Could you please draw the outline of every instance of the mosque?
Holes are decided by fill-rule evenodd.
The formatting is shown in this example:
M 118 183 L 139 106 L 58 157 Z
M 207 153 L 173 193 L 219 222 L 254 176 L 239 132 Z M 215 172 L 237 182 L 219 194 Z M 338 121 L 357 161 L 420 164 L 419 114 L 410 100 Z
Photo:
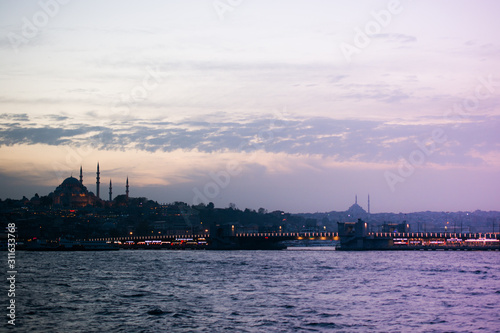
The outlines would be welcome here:
M 349 207 L 349 208 L 346 212 L 350 217 L 366 219 L 369 218 L 370 214 L 370 195 L 368 195 L 368 212 L 366 211 L 358 204 L 357 195 L 355 195 L 355 203 Z
M 81 166 L 80 169 L 80 178 L 79 180 L 71 176 L 65 179 L 54 191 L 48 195 L 52 197 L 54 205 L 58 205 L 66 207 L 77 208 L 83 208 L 81 207 L 100 205 L 108 203 L 112 204 L 112 182 L 110 179 L 109 188 L 109 200 L 105 201 L 100 198 L 100 176 L 99 163 L 97 164 L 96 181 L 96 194 L 88 191 L 87 187 L 83 185 L 83 171 Z M 129 181 L 127 176 L 126 185 L 126 198 L 128 201 L 129 195 Z

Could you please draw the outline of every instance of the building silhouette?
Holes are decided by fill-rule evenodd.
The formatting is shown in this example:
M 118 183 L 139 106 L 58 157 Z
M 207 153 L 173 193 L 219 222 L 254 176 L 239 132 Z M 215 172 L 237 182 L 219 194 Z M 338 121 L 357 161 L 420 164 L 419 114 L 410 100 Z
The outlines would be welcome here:
M 71 176 L 65 179 L 55 190 L 52 194 L 53 200 L 53 204 L 58 205 L 75 208 L 88 206 L 89 205 L 94 205 L 97 199 L 93 193 L 89 192 L 85 186 L 77 179 Z
M 96 181 L 96 195 L 99 200 L 100 197 L 100 178 L 99 161 L 97 164 Z
M 112 201 L 112 182 L 110 178 L 109 189 L 109 201 Z
M 128 201 L 129 197 L 129 180 L 127 175 L 126 184 L 126 198 Z
M 102 205 L 104 204 L 109 205 L 113 205 L 112 196 L 112 182 L 110 178 L 109 191 L 109 201 L 100 200 L 100 167 L 98 162 L 97 166 L 96 179 L 96 194 L 89 191 L 83 183 L 83 170 L 81 166 L 79 180 L 71 176 L 67 178 L 51 193 L 49 195 L 52 199 L 53 205 L 72 208 L 80 208 L 88 206 Z M 126 198 L 129 199 L 129 180 L 127 175 L 126 186 Z

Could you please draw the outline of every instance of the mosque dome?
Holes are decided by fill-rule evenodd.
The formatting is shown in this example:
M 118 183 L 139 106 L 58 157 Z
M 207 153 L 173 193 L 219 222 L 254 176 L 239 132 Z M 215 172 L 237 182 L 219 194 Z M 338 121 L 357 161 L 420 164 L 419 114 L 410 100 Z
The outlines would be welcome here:
M 356 203 L 352 205 L 351 205 L 347 211 L 348 214 L 358 217 L 359 216 L 363 216 L 367 214 L 365 210 L 359 205 Z
M 54 192 L 54 203 L 72 207 L 83 207 L 87 205 L 92 203 L 93 199 L 93 195 L 90 194 L 85 186 L 77 179 L 71 176 L 67 178 L 58 186 Z
M 65 179 L 60 186 L 65 187 L 86 187 L 77 180 L 77 179 L 71 176 Z
M 71 176 L 67 178 L 57 187 L 55 192 L 67 192 L 69 191 L 73 193 L 84 194 L 88 194 L 88 191 L 86 187 L 77 179 Z

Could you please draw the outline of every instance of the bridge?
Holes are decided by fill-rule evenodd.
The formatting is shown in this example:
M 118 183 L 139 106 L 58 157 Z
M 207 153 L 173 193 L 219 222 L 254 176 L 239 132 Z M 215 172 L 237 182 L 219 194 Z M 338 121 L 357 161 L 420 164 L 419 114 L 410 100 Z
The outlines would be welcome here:
M 122 248 L 171 248 L 178 249 L 182 248 L 203 249 L 275 249 L 286 248 L 281 242 L 295 240 L 339 241 L 338 249 L 351 250 L 439 249 L 500 249 L 500 233 L 476 233 L 408 232 L 365 232 L 360 228 L 352 228 L 346 232 L 344 229 L 339 232 L 277 232 L 249 233 L 223 232 L 194 234 L 190 233 L 171 234 L 139 236 L 110 237 L 87 239 L 91 242 L 105 242 L 117 244 Z

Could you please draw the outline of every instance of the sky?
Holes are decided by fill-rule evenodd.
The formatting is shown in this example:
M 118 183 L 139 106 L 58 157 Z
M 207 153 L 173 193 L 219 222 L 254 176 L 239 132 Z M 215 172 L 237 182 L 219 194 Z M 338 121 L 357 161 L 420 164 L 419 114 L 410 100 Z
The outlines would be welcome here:
M 267 1 L 259 0 L 115 1 L 51 0 L 29 1 L 0 0 L 0 199 L 49 194 L 68 176 L 77 176 L 82 165 L 86 187 L 95 193 L 95 169 L 99 161 L 101 174 L 101 193 L 107 193 L 107 185 L 112 179 L 114 196 L 125 193 L 125 179 L 129 176 L 131 196 L 144 196 L 164 204 L 180 200 L 190 204 L 213 202 L 216 207 L 261 208 L 297 213 L 347 210 L 358 194 L 358 203 L 366 210 L 369 193 L 372 213 L 393 212 L 500 210 L 500 38 L 499 1 Z

